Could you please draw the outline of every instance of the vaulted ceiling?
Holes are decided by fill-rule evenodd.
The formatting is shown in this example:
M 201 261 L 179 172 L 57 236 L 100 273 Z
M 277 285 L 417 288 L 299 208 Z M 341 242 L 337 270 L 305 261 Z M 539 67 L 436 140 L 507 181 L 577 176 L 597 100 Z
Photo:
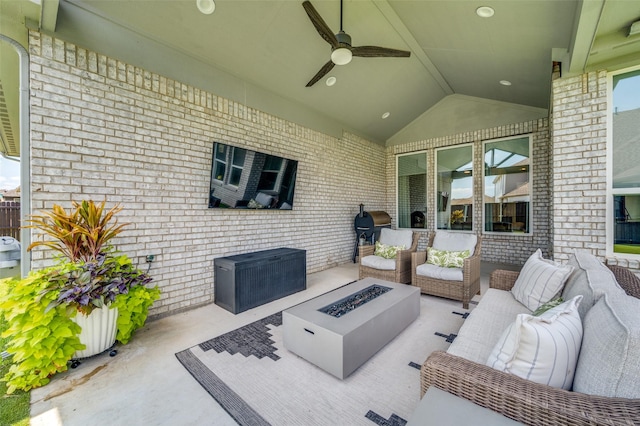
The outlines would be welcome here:
M 330 58 L 331 48 L 314 27 L 299 0 L 215 0 L 215 12 L 207 16 L 199 11 L 194 0 L 1 0 L 0 5 L 0 32 L 26 45 L 25 18 L 31 26 L 77 44 L 273 114 L 337 135 L 344 129 L 383 144 L 449 95 L 460 95 L 536 109 L 548 109 L 553 62 L 561 62 L 563 75 L 598 69 L 614 69 L 640 62 L 640 35 L 628 35 L 631 24 L 640 19 L 640 0 L 344 0 L 343 29 L 352 37 L 353 46 L 371 45 L 411 51 L 410 58 L 354 58 L 348 65 L 336 66 L 311 88 L 304 86 Z M 0 42 L 0 116 L 3 153 L 20 154 L 15 141 L 17 134 L 17 58 L 5 42 Z M 312 0 L 313 6 L 335 34 L 340 28 L 340 0 Z M 496 12 L 488 19 L 475 13 L 480 6 L 490 6 Z M 333 87 L 326 84 L 327 77 L 336 77 Z

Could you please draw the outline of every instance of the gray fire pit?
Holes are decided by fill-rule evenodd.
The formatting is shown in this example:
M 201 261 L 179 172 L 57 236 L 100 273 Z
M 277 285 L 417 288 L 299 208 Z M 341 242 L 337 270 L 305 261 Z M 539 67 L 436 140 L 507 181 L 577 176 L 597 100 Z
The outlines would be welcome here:
M 344 379 L 370 358 L 403 330 L 419 316 L 420 308 L 420 292 L 419 288 L 404 284 L 399 284 L 372 278 L 366 278 L 283 311 L 283 337 L 284 347 L 340 379 Z M 366 299 L 367 294 L 377 294 L 374 298 Z

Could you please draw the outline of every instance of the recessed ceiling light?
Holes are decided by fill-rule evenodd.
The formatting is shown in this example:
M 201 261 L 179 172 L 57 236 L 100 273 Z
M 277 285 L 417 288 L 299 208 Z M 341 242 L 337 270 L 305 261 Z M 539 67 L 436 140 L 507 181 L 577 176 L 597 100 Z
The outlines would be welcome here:
M 500 80 L 500 82 L 499 83 L 504 86 L 510 86 L 513 84 L 510 81 L 506 80 Z
M 330 87 L 331 86 L 333 86 L 336 82 L 337 81 L 336 77 L 332 76 L 329 76 L 326 81 L 326 85 Z
M 382 114 L 381 118 L 384 119 L 388 118 L 390 116 L 390 112 L 386 112 Z
M 212 14 L 215 10 L 216 5 L 215 4 L 214 0 L 196 0 L 196 4 L 199 11 L 202 13 L 207 15 Z
M 480 17 L 485 18 L 489 18 L 493 16 L 495 12 L 494 9 L 488 6 L 481 6 L 476 9 L 476 14 Z

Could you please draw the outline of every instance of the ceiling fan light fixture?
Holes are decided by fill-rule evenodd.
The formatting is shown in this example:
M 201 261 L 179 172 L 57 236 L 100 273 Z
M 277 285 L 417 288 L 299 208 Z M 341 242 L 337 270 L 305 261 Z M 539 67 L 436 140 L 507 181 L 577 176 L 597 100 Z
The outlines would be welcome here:
M 351 50 L 345 47 L 338 47 L 332 51 L 331 55 L 331 59 L 334 64 L 339 65 L 345 65 L 351 62 L 352 58 L 352 54 Z
M 480 17 L 485 18 L 489 18 L 493 16 L 495 12 L 494 9 L 488 6 L 481 6 L 476 9 L 476 14 Z
M 196 0 L 196 4 L 199 11 L 202 13 L 206 15 L 212 14 L 215 10 L 216 6 L 214 0 Z

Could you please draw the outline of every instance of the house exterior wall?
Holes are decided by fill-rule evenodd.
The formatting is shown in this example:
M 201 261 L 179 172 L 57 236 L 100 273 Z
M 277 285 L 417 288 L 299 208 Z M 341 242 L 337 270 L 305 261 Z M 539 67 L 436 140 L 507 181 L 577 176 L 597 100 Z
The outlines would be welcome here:
M 428 139 L 388 147 L 386 153 L 386 182 L 387 204 L 395 227 L 397 202 L 396 197 L 396 155 L 427 150 L 427 205 L 426 230 L 417 232 L 427 232 L 436 228 L 434 212 L 436 211 L 435 166 L 435 149 L 440 148 L 472 143 L 474 155 L 474 182 L 473 195 L 474 199 L 473 220 L 474 233 L 482 233 L 482 172 L 484 165 L 483 142 L 494 139 L 531 134 L 532 138 L 532 233 L 528 235 L 506 233 L 502 234 L 483 234 L 482 245 L 482 260 L 488 262 L 518 264 L 522 265 L 535 250 L 541 248 L 545 257 L 553 257 L 551 242 L 550 170 L 549 165 L 550 141 L 548 119 L 540 119 L 521 123 L 456 134 L 451 136 Z M 427 243 L 427 235 L 420 239 L 419 249 L 424 250 Z
M 109 207 L 121 202 L 123 208 L 118 221 L 131 223 L 114 244 L 144 269 L 146 254 L 157 255 L 149 272 L 162 290 L 162 297 L 152 308 L 151 315 L 158 316 L 213 302 L 213 258 L 279 247 L 289 247 L 307 250 L 307 270 L 312 273 L 350 261 L 355 239 L 353 220 L 362 202 L 368 210 L 385 210 L 385 175 L 379 172 L 385 162 L 385 147 L 349 134 L 337 139 L 150 72 L 37 32 L 30 32 L 31 147 L 32 207 L 34 212 L 52 207 L 54 203 L 69 209 L 71 202 L 85 199 L 106 200 Z M 244 147 L 299 161 L 294 210 L 278 211 L 207 209 L 213 141 Z M 38 249 L 33 252 L 33 268 L 51 264 L 51 254 Z
M 603 260 L 606 253 L 606 177 L 607 99 L 606 70 L 554 80 L 552 96 L 552 135 L 554 234 L 553 240 L 554 252 L 558 261 L 566 261 L 570 253 L 576 249 L 586 249 Z
M 553 249 L 557 260 L 565 261 L 570 253 L 577 249 L 587 250 L 609 264 L 617 264 L 640 272 L 640 262 L 636 259 L 606 256 L 606 208 L 607 186 L 607 121 L 609 112 L 607 86 L 608 72 L 605 70 L 554 80 L 552 92 L 552 137 L 554 230 Z

